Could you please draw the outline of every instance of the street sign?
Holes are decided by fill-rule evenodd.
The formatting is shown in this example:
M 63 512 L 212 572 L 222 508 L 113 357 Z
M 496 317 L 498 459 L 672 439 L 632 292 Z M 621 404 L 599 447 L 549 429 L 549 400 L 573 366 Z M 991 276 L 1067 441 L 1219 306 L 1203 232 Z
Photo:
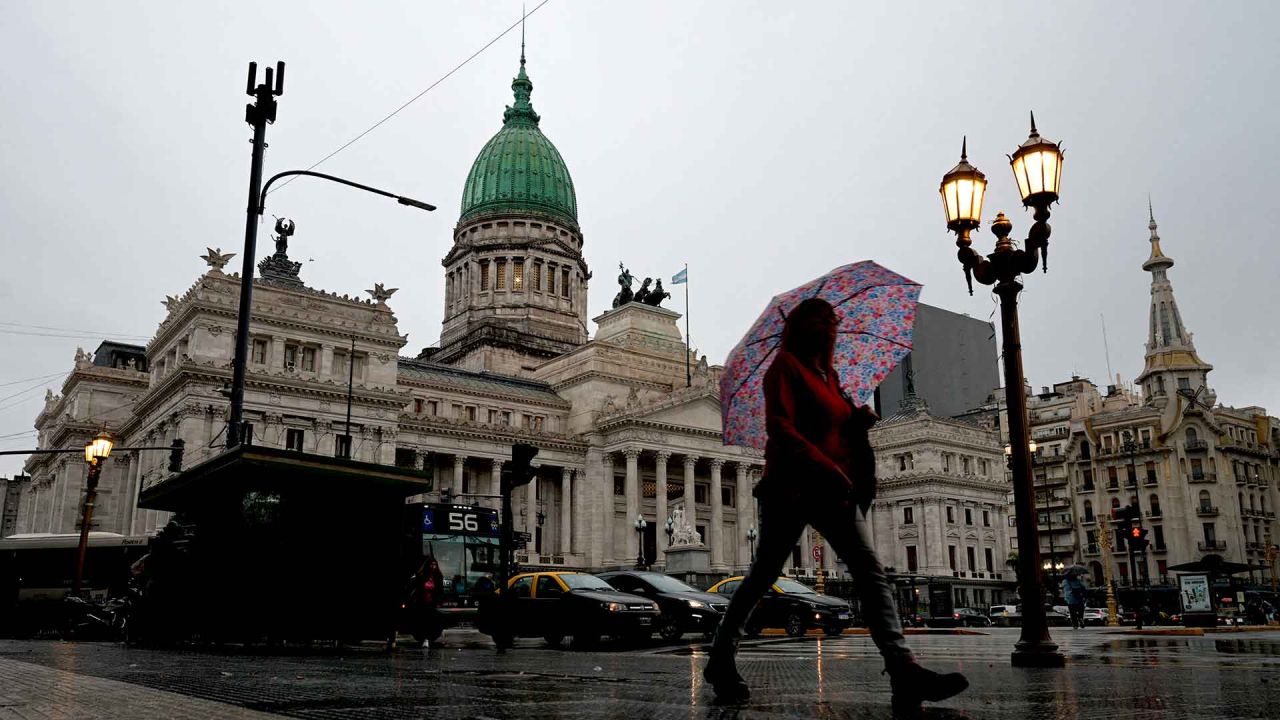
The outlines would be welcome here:
M 519 543 L 527 543 L 532 541 L 532 534 L 526 531 L 518 531 L 513 533 L 513 539 Z
M 812 551 L 813 557 L 815 560 L 820 562 L 822 559 L 823 551 L 821 545 L 815 545 Z

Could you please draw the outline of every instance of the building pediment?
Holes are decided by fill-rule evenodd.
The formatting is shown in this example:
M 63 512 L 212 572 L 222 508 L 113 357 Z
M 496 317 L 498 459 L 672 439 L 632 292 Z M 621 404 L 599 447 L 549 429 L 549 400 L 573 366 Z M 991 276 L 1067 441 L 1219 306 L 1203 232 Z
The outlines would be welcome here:
M 684 427 L 718 433 L 722 431 L 722 419 L 719 399 L 708 389 L 693 388 L 703 392 L 683 397 L 672 397 L 666 400 L 644 406 L 623 409 L 615 415 L 602 418 L 602 425 L 611 424 L 616 421 L 636 421 L 651 424 Z

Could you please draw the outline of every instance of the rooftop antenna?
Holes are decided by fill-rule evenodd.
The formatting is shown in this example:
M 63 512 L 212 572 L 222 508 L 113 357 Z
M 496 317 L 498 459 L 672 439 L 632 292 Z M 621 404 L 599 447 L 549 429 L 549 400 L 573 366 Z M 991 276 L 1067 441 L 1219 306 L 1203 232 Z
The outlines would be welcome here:
M 522 67 L 525 65 L 525 24 L 527 16 L 526 6 L 522 4 L 521 36 L 521 50 L 520 63 Z
M 1106 359 L 1108 374 L 1108 378 L 1114 378 L 1115 376 L 1112 370 L 1111 362 L 1109 356 L 1109 349 L 1105 324 L 1105 314 L 1100 314 L 1104 347 L 1104 352 Z

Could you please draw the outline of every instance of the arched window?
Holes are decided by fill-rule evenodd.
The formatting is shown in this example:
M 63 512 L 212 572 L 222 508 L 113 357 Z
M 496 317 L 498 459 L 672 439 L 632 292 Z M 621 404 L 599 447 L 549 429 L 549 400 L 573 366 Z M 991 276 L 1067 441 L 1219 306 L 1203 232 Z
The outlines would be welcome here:
M 1201 490 L 1199 494 L 1199 505 L 1202 510 L 1206 510 L 1212 507 L 1210 493 L 1206 490 Z
M 1149 496 L 1150 514 L 1153 517 L 1159 517 L 1161 514 L 1158 494 L 1153 493 Z
M 1118 497 L 1111 497 L 1111 506 L 1112 510 L 1117 510 L 1120 506 L 1120 502 Z
M 1085 500 L 1083 506 L 1084 517 L 1086 522 L 1092 522 L 1094 518 L 1093 506 L 1091 501 Z
M 1198 434 L 1195 428 L 1191 426 L 1186 428 L 1185 434 L 1186 442 L 1188 446 L 1195 444 L 1198 440 Z

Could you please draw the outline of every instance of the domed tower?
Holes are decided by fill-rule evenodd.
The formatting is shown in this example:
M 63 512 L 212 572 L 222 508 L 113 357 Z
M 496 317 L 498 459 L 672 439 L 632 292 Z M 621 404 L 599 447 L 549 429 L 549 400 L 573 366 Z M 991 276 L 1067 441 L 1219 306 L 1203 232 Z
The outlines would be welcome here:
M 533 86 L 527 75 L 522 47 L 519 72 L 512 84 L 515 102 L 505 110 L 503 126 L 477 155 L 464 186 L 459 220 L 455 228 L 453 247 L 442 261 L 446 271 L 444 320 L 440 348 L 431 359 L 468 368 L 510 375 L 525 374 L 534 367 L 587 342 L 587 282 L 591 276 L 582 255 L 583 237 L 578 225 L 575 190 L 567 167 L 558 150 L 539 129 L 540 118 L 529 101 Z

